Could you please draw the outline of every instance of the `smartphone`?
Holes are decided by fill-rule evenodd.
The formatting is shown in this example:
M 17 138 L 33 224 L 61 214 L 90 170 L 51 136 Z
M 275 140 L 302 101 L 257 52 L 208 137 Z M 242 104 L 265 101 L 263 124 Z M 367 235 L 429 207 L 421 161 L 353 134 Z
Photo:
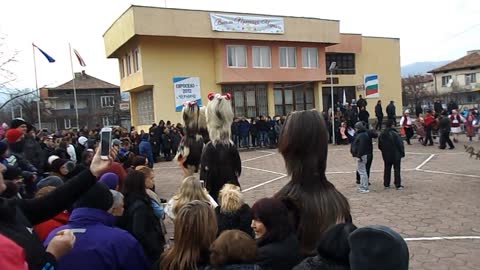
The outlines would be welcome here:
M 101 159 L 107 160 L 109 159 L 109 155 L 112 142 L 112 129 L 110 128 L 102 128 L 101 131 L 101 146 L 100 144 L 101 150 Z

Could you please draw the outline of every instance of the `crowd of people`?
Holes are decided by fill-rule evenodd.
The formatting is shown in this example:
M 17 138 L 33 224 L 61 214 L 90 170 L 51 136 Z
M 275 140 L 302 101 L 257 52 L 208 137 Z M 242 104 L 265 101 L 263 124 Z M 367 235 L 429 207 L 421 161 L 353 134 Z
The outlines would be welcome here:
M 325 174 L 328 150 L 328 136 L 327 127 L 321 114 L 315 111 L 291 112 L 287 118 L 277 120 L 282 125 L 275 139 L 264 141 L 269 131 L 261 128 L 260 147 L 275 143 L 284 159 L 290 181 L 271 197 L 261 198 L 250 206 L 245 202 L 239 185 L 227 183 L 213 197 L 196 175 L 185 177 L 174 197 L 167 199 L 159 198 L 155 192 L 155 173 L 151 167 L 161 153 L 166 160 L 174 156 L 172 133 L 183 134 L 181 125 L 172 126 L 168 123 L 156 125 L 146 132 L 116 130 L 108 160 L 102 159 L 97 145 L 99 130 L 50 134 L 44 131 L 36 132 L 35 128 L 21 119 L 14 119 L 0 139 L 0 269 L 164 269 L 168 270 L 195 269 L 372 269 L 408 270 L 409 257 L 408 246 L 399 234 L 384 226 L 371 226 L 357 228 L 351 215 L 349 202 L 327 178 Z M 167 216 L 174 222 L 173 239 L 167 239 L 164 220 Z M 258 121 L 261 126 L 268 121 L 264 118 Z

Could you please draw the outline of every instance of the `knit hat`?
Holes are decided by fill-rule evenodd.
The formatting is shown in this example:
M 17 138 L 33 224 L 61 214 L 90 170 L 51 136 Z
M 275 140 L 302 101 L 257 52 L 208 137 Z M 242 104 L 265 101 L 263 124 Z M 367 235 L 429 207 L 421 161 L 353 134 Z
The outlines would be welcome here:
M 89 208 L 93 208 L 106 211 L 112 207 L 113 203 L 113 198 L 112 194 L 106 185 L 98 182 L 90 188 L 87 192 L 83 194 L 83 196 L 74 203 L 73 208 L 79 208 L 84 207 Z
M 8 144 L 4 142 L 0 141 L 0 157 L 4 155 L 3 154 L 8 150 Z
M 44 187 L 49 186 L 58 187 L 64 184 L 61 178 L 57 176 L 48 176 L 37 183 L 37 189 L 40 189 Z
M 81 135 L 78 139 L 78 143 L 83 146 L 86 147 L 87 145 L 88 139 L 86 137 L 82 136 Z
M 66 159 L 62 159 L 58 158 L 60 159 L 56 159 L 52 162 L 51 167 L 53 172 L 59 172 L 60 168 L 68 162 L 70 161 Z
M 109 189 L 116 190 L 117 186 L 118 186 L 119 178 L 115 173 L 107 172 L 100 177 L 99 182 L 105 184 Z
M 53 161 L 60 158 L 59 156 L 55 155 L 50 155 L 52 156 L 48 157 L 48 164 L 51 165 L 52 165 Z
M 24 124 L 27 125 L 27 122 L 22 118 L 16 118 L 12 120 L 11 123 L 10 127 L 13 129 L 15 129 Z
M 113 139 L 112 142 L 112 146 L 119 146 L 117 147 L 121 146 L 121 144 L 122 142 L 118 139 Z
M 404 114 L 405 113 L 406 114 L 410 114 L 410 110 L 409 109 L 405 110 Z
M 6 133 L 6 138 L 8 143 L 11 144 L 16 143 L 19 138 L 23 136 L 24 133 L 19 129 L 15 128 L 10 128 Z
M 351 249 L 349 257 L 350 261 L 350 269 L 355 270 L 382 270 L 386 269 L 391 270 L 407 270 L 409 265 L 409 252 L 408 247 L 404 239 L 396 232 L 386 226 L 374 225 L 358 229 L 352 233 L 349 238 L 350 248 Z
M 354 128 L 358 130 L 366 129 L 365 128 L 365 126 L 363 122 L 361 121 L 357 121 L 359 122 L 355 123 Z

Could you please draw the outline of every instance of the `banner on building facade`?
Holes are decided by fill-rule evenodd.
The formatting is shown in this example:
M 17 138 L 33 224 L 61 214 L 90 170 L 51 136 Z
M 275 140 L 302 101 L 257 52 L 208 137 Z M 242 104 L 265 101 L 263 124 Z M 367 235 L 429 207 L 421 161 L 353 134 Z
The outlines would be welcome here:
M 195 101 L 200 106 L 202 105 L 201 100 L 200 81 L 200 77 L 173 77 L 173 81 L 175 97 L 175 110 L 178 112 L 182 111 L 183 105 L 186 102 L 191 101 Z
M 230 32 L 264 33 L 271 34 L 284 34 L 284 19 L 280 17 L 253 16 L 249 15 L 221 14 L 210 13 L 211 26 L 213 31 Z
M 368 74 L 364 75 L 364 82 L 365 94 L 365 98 L 378 98 L 379 96 L 379 82 L 378 75 L 376 74 Z

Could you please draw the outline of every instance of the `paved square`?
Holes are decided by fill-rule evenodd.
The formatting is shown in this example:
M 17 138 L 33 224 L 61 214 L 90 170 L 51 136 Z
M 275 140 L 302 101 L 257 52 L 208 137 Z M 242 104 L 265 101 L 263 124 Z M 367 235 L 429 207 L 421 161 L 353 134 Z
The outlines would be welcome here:
M 351 205 L 354 222 L 357 226 L 380 224 L 390 226 L 407 239 L 411 254 L 410 269 L 480 269 L 480 160 L 476 160 L 464 152 L 463 142 L 459 142 L 454 150 L 439 150 L 437 146 L 425 147 L 418 144 L 406 145 L 406 156 L 402 161 L 402 183 L 406 188 L 401 191 L 383 189 L 383 162 L 380 151 L 375 149 L 370 181 L 372 185 L 368 194 L 356 194 L 355 175 L 355 163 L 349 152 L 349 146 L 330 146 L 328 156 L 327 178 L 348 198 Z M 242 174 L 240 181 L 247 202 L 251 205 L 258 199 L 272 195 L 288 181 L 283 159 L 276 149 L 259 149 L 241 152 L 242 164 Z M 162 198 L 169 198 L 174 194 L 182 179 L 182 173 L 175 162 L 162 162 L 155 165 L 157 191 Z M 480 152 L 480 142 L 466 143 L 473 146 Z M 167 226 L 170 234 L 174 228 L 169 220 Z

